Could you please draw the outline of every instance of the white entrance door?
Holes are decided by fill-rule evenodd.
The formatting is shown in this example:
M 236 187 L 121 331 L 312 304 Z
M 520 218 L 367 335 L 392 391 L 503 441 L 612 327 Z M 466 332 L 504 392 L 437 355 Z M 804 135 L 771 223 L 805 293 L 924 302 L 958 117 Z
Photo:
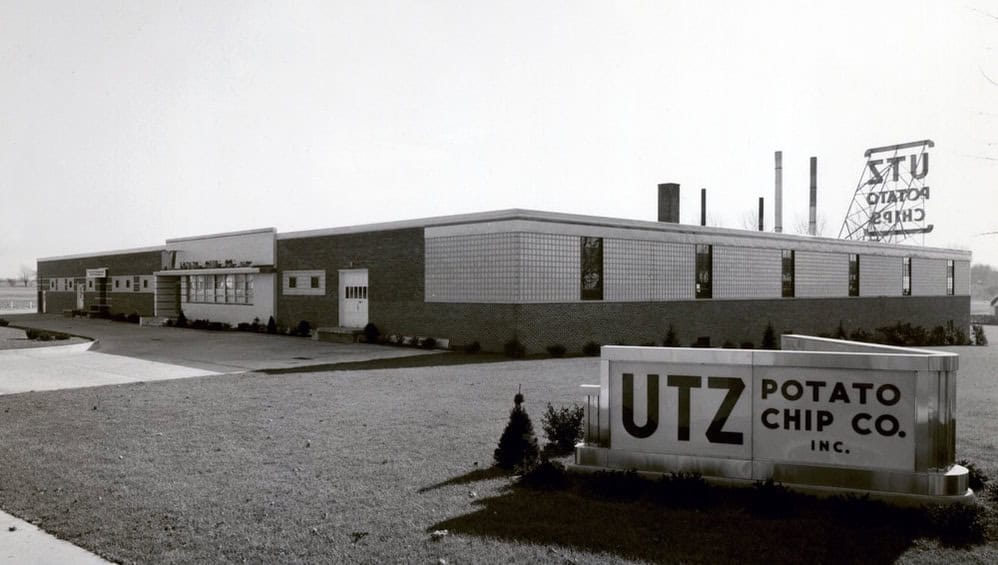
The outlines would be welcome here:
M 76 286 L 76 308 L 79 310 L 83 310 L 85 305 L 85 294 L 84 296 L 86 282 L 84 281 L 77 280 L 75 284 Z
M 368 269 L 356 269 L 354 270 L 339 270 L 339 326 L 349 328 L 362 328 L 368 324 Z

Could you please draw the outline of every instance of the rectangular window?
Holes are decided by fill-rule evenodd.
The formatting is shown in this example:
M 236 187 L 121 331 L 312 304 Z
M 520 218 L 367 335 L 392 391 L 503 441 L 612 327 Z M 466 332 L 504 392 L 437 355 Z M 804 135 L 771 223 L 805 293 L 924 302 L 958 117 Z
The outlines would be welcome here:
M 120 284 L 120 280 L 117 280 L 117 278 L 114 282 L 114 286 L 115 288 L 119 288 Z
M 94 281 L 90 280 L 88 282 L 88 288 L 93 289 L 93 282 Z
M 860 286 L 859 254 L 850 254 L 849 257 L 848 285 L 848 296 L 859 296 Z
M 695 274 L 696 278 L 695 282 L 696 286 L 695 293 L 697 299 L 707 299 L 712 298 L 712 245 L 697 244 L 696 249 L 695 266 L 696 270 Z
M 782 250 L 782 297 L 795 297 L 795 250 Z
M 310 287 L 313 289 L 318 289 L 320 286 L 319 281 L 319 277 L 317 276 L 311 276 L 310 279 Z
M 142 282 L 142 287 L 143 289 L 147 289 L 148 287 L 148 282 L 150 282 L 146 279 L 143 279 Z
M 290 276 L 288 280 L 288 288 L 297 288 L 297 277 L 295 276 Z
M 604 283 L 603 258 L 603 238 L 595 237 L 581 237 L 581 246 L 580 267 L 581 275 L 581 300 L 603 300 Z
M 911 257 L 904 257 L 902 265 L 902 296 L 911 296 L 911 279 L 912 275 L 911 262 Z
M 954 260 L 948 260 L 946 268 L 946 295 L 955 295 L 955 264 Z

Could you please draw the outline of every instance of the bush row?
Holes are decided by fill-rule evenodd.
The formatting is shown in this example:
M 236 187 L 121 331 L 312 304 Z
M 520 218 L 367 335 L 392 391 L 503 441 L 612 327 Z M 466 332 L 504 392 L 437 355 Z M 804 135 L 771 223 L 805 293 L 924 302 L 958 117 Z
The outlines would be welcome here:
M 68 340 L 71 336 L 67 334 L 59 332 L 54 332 L 29 328 L 25 330 L 26 337 L 30 340 L 46 341 L 57 340 Z

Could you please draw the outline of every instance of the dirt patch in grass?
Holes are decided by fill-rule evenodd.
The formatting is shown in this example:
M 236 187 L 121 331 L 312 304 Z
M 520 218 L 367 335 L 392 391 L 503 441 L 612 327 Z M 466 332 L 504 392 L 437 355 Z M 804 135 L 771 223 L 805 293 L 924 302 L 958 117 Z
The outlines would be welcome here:
M 544 403 L 558 405 L 581 401 L 579 385 L 598 382 L 598 358 L 279 374 L 255 373 L 0 397 L 0 507 L 74 543 L 116 561 L 170 563 L 240 561 L 277 563 L 304 562 L 549 562 L 606 563 L 641 561 L 672 562 L 998 562 L 992 500 L 984 500 L 989 520 L 985 542 L 958 548 L 870 513 L 839 513 L 834 505 L 802 505 L 790 515 L 761 516 L 741 493 L 728 493 L 707 508 L 674 508 L 647 501 L 603 497 L 575 489 L 536 492 L 511 487 L 512 478 L 490 469 L 492 452 L 507 420 L 517 386 L 522 385 L 536 430 Z M 994 449 L 998 390 L 993 384 L 994 348 L 961 348 L 958 457 L 968 457 L 994 477 L 998 455 Z M 430 533 L 444 528 L 449 534 L 435 542 Z

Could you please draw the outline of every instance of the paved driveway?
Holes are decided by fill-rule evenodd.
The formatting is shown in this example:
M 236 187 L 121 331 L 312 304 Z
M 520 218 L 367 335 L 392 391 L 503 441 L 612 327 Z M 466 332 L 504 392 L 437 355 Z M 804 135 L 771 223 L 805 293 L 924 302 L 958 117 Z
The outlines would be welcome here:
M 300 367 L 315 365 L 407 356 L 428 353 L 423 350 L 362 344 L 338 344 L 315 341 L 305 338 L 231 331 L 215 331 L 154 327 L 141 327 L 135 324 L 105 320 L 64 317 L 50 314 L 46 315 L 33 314 L 7 317 L 12 324 L 64 332 L 98 339 L 91 351 L 166 363 L 220 373 L 239 372 L 253 370 Z

